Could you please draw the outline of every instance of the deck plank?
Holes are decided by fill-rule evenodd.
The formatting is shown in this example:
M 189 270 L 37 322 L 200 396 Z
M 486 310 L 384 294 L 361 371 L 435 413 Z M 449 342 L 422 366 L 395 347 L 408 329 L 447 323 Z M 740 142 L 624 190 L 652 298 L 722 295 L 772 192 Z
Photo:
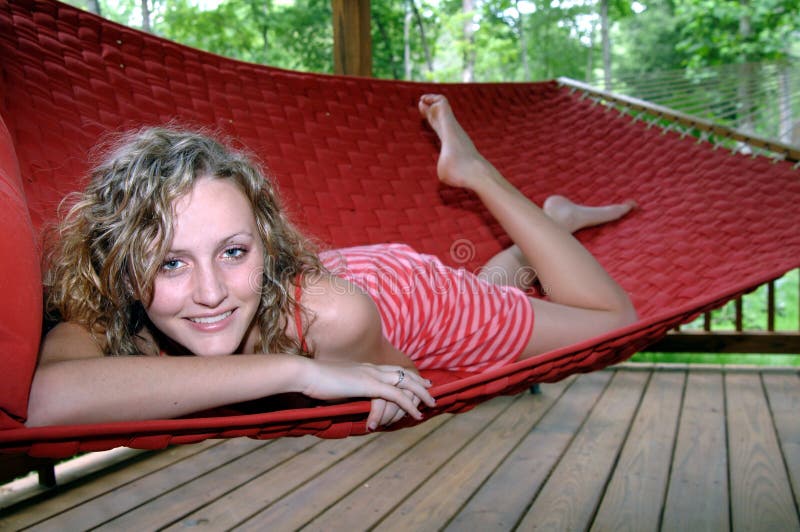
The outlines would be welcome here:
M 485 402 L 466 414 L 455 416 L 445 425 L 432 433 L 417 445 L 399 456 L 395 461 L 376 471 L 374 475 L 322 513 L 303 530 L 311 531 L 348 530 L 361 530 L 371 528 L 386 514 L 403 501 L 451 458 L 514 402 L 514 397 L 500 396 Z
M 685 376 L 683 372 L 663 372 L 653 374 L 638 412 L 592 526 L 592 530 L 601 531 L 607 530 L 641 532 L 658 530 L 661 510 L 666 493 L 674 442 L 676 436 Z
M 684 368 L 616 368 L 572 377 L 560 383 L 543 386 L 543 394 L 494 398 L 463 414 L 437 416 L 416 427 L 340 440 L 320 440 L 311 436 L 261 441 L 242 438 L 180 446 L 136 456 L 125 467 L 118 465 L 0 514 L 0 529 L 62 530 L 107 529 L 277 530 L 385 529 L 442 530 L 582 529 L 603 530 L 800 530 L 800 488 L 800 380 L 797 372 L 688 366 Z
M 479 487 L 506 456 L 529 432 L 566 389 L 568 380 L 545 386 L 539 394 L 520 394 L 511 406 L 500 415 L 446 464 L 417 489 L 394 510 L 383 518 L 375 530 L 395 530 L 399 532 L 410 530 L 440 530 Z
M 269 507 L 265 508 L 240 525 L 236 530 L 297 530 L 329 506 L 360 486 L 368 485 L 369 479 L 375 472 L 386 468 L 402 454 L 415 447 L 443 426 L 450 427 L 451 416 L 439 416 L 421 425 L 397 432 L 381 434 L 372 445 L 350 456 L 298 488 Z M 364 514 L 369 513 L 369 507 L 363 506 L 358 509 Z
M 798 423 L 798 414 L 800 410 L 800 375 L 796 374 L 766 374 L 762 377 L 767 391 L 770 407 L 790 479 L 793 489 L 796 507 L 800 509 L 800 423 Z
M 95 530 L 99 532 L 123 530 L 156 530 L 172 524 L 178 519 L 200 507 L 204 506 L 251 480 L 255 476 L 272 469 L 319 443 L 320 439 L 310 436 L 298 438 L 285 438 L 273 441 L 270 445 L 263 445 L 250 452 L 220 467 L 198 477 L 193 481 L 166 492 L 148 503 L 107 522 Z
M 222 445 L 216 445 L 192 456 L 188 459 L 179 461 L 143 477 L 139 478 L 103 495 L 55 516 L 31 528 L 36 531 L 84 530 L 95 527 L 121 514 L 148 502 L 167 490 L 193 480 L 213 468 L 220 467 L 226 463 L 269 443 L 249 439 L 239 438 L 233 446 L 226 442 Z
M 786 470 L 784 466 L 760 377 L 756 374 L 728 374 L 725 379 L 726 390 L 731 488 L 732 530 L 800 530 L 800 525 Z
M 662 528 L 665 532 L 705 531 L 714 532 L 729 530 L 728 467 L 726 444 L 725 411 L 723 392 L 723 382 L 721 372 L 709 373 L 691 373 L 688 377 L 665 506 L 663 511 Z
M 376 433 L 362 436 L 336 440 L 323 440 L 314 446 L 271 469 L 259 469 L 250 481 L 237 487 L 211 503 L 197 507 L 194 512 L 176 521 L 168 530 L 223 530 L 228 529 L 247 519 L 304 484 L 322 474 L 331 467 L 367 446 L 374 443 L 378 436 Z
M 612 376 L 612 372 L 597 372 L 578 376 L 536 426 L 508 456 L 450 522 L 447 531 L 495 530 L 510 530 L 516 525 L 573 438 L 594 404 L 601 395 Z
M 548 480 L 520 524 L 520 528 L 528 530 L 538 527 L 555 530 L 585 530 L 590 524 L 612 470 L 620 449 L 634 416 L 641 396 L 650 374 L 642 372 L 617 372 Z
M 5 515 L 0 511 L 0 530 L 19 530 L 42 522 L 53 516 L 85 503 L 135 480 L 214 446 L 222 444 L 221 440 L 207 440 L 197 444 L 175 446 L 159 452 L 148 453 L 136 457 L 127 464 L 119 464 L 104 473 L 91 476 L 60 487 L 56 497 L 46 493 L 38 503 L 38 499 L 8 510 Z

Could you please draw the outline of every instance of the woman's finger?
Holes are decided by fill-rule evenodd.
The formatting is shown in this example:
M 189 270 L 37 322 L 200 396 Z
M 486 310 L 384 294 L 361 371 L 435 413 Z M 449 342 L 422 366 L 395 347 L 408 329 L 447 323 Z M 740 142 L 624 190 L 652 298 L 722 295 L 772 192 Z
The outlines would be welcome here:
M 417 397 L 428 406 L 431 407 L 435 406 L 435 400 L 428 391 L 425 383 L 430 381 L 423 381 L 417 375 L 418 379 L 408 378 L 405 379 L 397 386 L 401 389 L 410 391 L 413 395 Z
M 401 409 L 397 408 L 399 409 L 396 411 L 394 416 L 389 420 L 388 424 L 391 424 L 395 423 L 405 417 L 406 413 L 406 412 Z
M 398 406 L 403 410 L 418 420 L 422 419 L 422 415 L 412 400 L 400 389 L 395 387 L 392 387 L 386 390 L 386 394 L 381 396 L 389 401 L 396 404 Z
M 371 400 L 371 408 L 367 420 L 367 428 L 372 431 L 376 430 L 382 420 L 387 404 L 386 400 L 379 398 Z
M 388 403 L 384 411 L 380 424 L 381 426 L 385 426 L 391 424 L 398 413 L 402 413 L 403 416 L 406 413 L 397 405 L 392 403 Z
M 395 415 L 387 424 L 390 425 L 395 423 L 401 420 L 406 414 L 403 410 L 399 409 Z

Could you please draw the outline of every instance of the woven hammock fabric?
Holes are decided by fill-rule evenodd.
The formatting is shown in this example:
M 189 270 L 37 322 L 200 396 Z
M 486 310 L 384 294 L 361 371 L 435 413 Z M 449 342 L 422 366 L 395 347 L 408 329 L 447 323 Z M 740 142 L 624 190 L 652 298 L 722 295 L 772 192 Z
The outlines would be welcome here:
M 365 433 L 366 401 L 307 408 L 236 414 L 208 413 L 184 419 L 35 428 L 23 427 L 41 327 L 41 291 L 38 234 L 54 218 L 59 200 L 82 186 L 92 147 L 107 133 L 168 122 L 220 131 L 259 157 L 274 178 L 294 220 L 327 247 L 398 241 L 439 256 L 448 264 L 473 270 L 510 242 L 473 194 L 439 185 L 434 172 L 438 149 L 434 133 L 422 123 L 415 104 L 425 92 L 444 92 L 480 151 L 524 193 L 537 202 L 556 192 L 593 205 L 635 198 L 641 208 L 619 222 L 581 232 L 578 237 L 631 295 L 641 319 L 627 328 L 485 374 L 428 372 L 439 405 L 427 415 L 463 411 L 490 397 L 522 391 L 532 383 L 556 381 L 571 373 L 591 371 L 623 360 L 663 336 L 669 329 L 800 265 L 800 174 L 788 163 L 736 154 L 647 124 L 592 101 L 555 83 L 425 84 L 299 73 L 239 62 L 181 46 L 50 0 L 0 0 L 0 224 L 0 284 L 4 297 L 0 327 L 0 447 L 2 451 L 57 457 L 121 446 L 154 449 L 216 437 L 247 436 L 265 438 L 314 434 L 328 438 Z

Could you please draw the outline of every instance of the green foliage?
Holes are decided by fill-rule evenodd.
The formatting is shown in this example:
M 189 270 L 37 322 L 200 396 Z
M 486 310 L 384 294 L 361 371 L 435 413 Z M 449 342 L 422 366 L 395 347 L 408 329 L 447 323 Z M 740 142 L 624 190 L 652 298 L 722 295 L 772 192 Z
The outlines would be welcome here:
M 775 281 L 775 320 L 774 329 L 780 331 L 797 331 L 800 323 L 800 316 L 798 316 L 798 296 L 800 292 L 800 270 L 793 270 Z M 752 292 L 743 296 L 742 311 L 742 330 L 763 331 L 767 330 L 767 286 L 765 285 Z M 711 316 L 711 324 L 712 330 L 735 330 L 736 310 L 736 303 L 732 301 L 719 309 L 712 311 Z M 690 330 L 702 330 L 704 318 L 700 317 L 683 328 Z
M 274 53 L 269 64 L 297 70 L 333 73 L 333 41 L 332 14 L 330 0 L 298 0 L 293 5 L 284 7 L 278 12 L 280 17 L 275 23 L 276 44 L 273 48 Z
M 542 79 L 563 76 L 585 79 L 593 77 L 589 68 L 599 69 L 599 16 L 601 0 L 474 0 L 474 11 L 465 13 L 462 0 L 372 0 L 373 73 L 376 77 L 405 78 L 407 69 L 412 79 L 460 80 L 464 69 L 471 64 L 476 81 Z M 612 31 L 614 72 L 624 75 L 640 72 L 783 58 L 800 52 L 800 0 L 639 0 L 607 0 Z M 149 0 L 152 32 L 212 52 L 245 60 L 300 70 L 331 72 L 333 43 L 330 0 L 223 0 L 213 8 L 202 9 L 196 0 Z M 141 26 L 141 0 L 100 0 L 103 15 L 120 23 Z M 470 40 L 464 33 L 464 23 L 470 21 L 474 32 Z M 88 0 L 68 0 L 86 9 Z M 406 66 L 406 49 L 410 60 Z
M 331 0 L 296 0 L 290 3 L 271 0 L 223 0 L 214 9 L 202 9 L 196 0 L 149 0 L 151 15 L 151 30 L 156 34 L 200 49 L 241 60 L 300 70 L 323 72 L 333 72 L 332 48 L 333 44 Z M 141 0 L 100 0 L 102 15 L 119 23 L 138 27 L 142 25 Z M 79 7 L 86 8 L 86 0 L 67 0 Z
M 395 2 L 381 1 L 372 2 L 371 18 L 372 24 L 373 76 L 392 79 L 406 79 L 405 51 L 408 44 L 411 79 L 421 80 L 430 78 L 432 74 L 428 65 L 429 55 L 431 60 L 435 57 L 442 25 L 438 10 L 429 2 L 424 0 L 404 0 Z M 406 25 L 408 25 L 408 43 L 406 43 Z
M 570 3 L 561 8 L 559 3 L 546 0 L 534 0 L 535 12 L 524 16 L 524 27 L 528 34 L 528 53 L 531 60 L 531 79 L 549 79 L 560 76 L 564 76 L 582 79 L 586 76 L 587 55 L 592 51 L 581 40 L 583 30 L 579 20 L 592 12 L 592 7 L 581 3 Z
M 158 23 L 153 26 L 155 31 L 170 39 L 222 55 L 238 57 L 243 60 L 257 62 L 267 62 L 268 52 L 261 28 L 256 24 L 241 24 L 242 20 L 247 19 L 251 14 L 250 6 L 243 2 L 224 2 L 215 11 L 202 11 L 185 0 L 171 0 Z
M 687 363 L 698 364 L 737 365 L 782 366 L 800 366 L 800 355 L 780 354 L 749 354 L 685 353 L 640 352 L 631 358 L 631 362 L 681 364 Z
M 678 49 L 687 56 L 686 65 L 690 67 L 782 59 L 790 53 L 789 45 L 800 28 L 800 0 L 676 0 L 676 15 L 678 24 L 681 29 L 681 39 L 677 45 Z
M 372 8 L 371 16 L 372 30 L 373 74 L 376 77 L 394 79 L 402 79 L 404 75 L 404 49 L 405 7 L 403 2 L 378 2 Z
M 619 77 L 632 78 L 637 74 L 677 69 L 681 67 L 686 56 L 676 51 L 676 44 L 680 38 L 680 29 L 676 20 L 672 2 L 668 0 L 648 2 L 647 8 L 636 16 L 630 16 L 620 22 L 618 31 L 615 36 L 616 49 L 620 51 L 615 56 L 615 72 Z

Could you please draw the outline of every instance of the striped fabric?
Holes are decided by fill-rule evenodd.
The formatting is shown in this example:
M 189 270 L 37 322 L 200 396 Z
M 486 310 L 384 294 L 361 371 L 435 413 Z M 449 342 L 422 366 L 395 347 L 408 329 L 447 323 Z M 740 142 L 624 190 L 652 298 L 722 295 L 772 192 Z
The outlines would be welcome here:
M 323 252 L 320 257 L 332 274 L 347 280 L 366 291 L 374 300 L 381 316 L 383 332 L 390 343 L 410 357 L 419 369 L 438 369 L 472 371 L 485 371 L 515 361 L 529 340 L 533 329 L 534 315 L 528 297 L 517 288 L 487 283 L 463 268 L 456 269 L 446 266 L 435 256 L 418 253 L 405 244 L 377 244 Z

